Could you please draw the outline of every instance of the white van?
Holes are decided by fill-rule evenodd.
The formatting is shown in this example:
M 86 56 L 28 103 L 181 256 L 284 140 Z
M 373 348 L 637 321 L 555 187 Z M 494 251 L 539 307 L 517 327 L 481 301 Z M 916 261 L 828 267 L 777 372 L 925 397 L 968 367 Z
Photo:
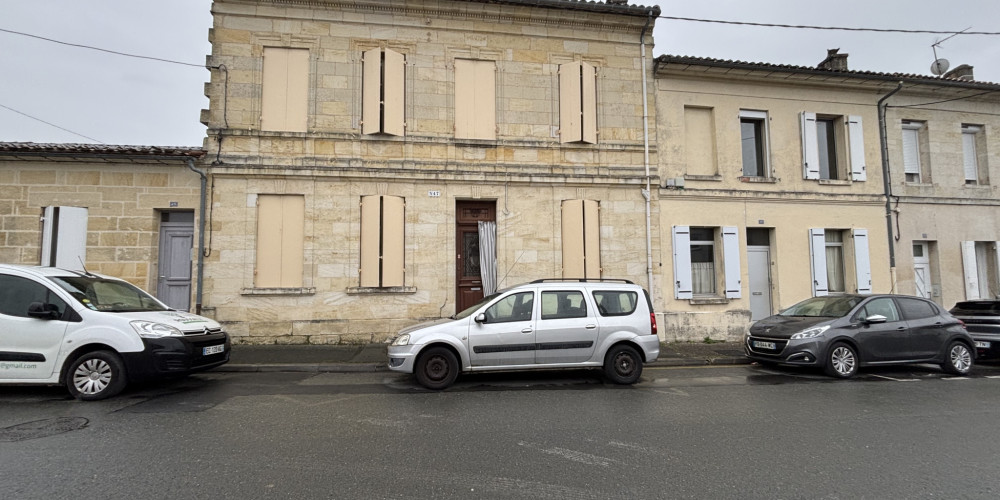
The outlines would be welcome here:
M 142 290 L 123 280 L 82 271 L 0 264 L 0 384 L 64 384 L 72 395 L 81 400 L 101 400 L 121 392 L 130 381 L 186 374 L 222 365 L 230 359 L 230 338 L 218 323 L 205 317 L 171 309 Z

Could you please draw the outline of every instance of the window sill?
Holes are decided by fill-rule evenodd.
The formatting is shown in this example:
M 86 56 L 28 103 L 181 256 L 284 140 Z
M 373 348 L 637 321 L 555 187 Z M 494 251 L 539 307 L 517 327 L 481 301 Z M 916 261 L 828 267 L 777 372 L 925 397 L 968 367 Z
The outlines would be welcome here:
M 313 287 L 279 288 L 280 287 L 268 288 L 258 288 L 245 288 L 241 289 L 240 294 L 254 296 L 254 295 L 265 296 L 285 295 L 289 296 L 308 295 L 314 295 L 317 290 Z
M 682 176 L 684 180 L 707 181 L 712 181 L 719 182 L 723 181 L 722 175 L 702 175 L 686 174 Z
M 727 304 L 729 303 L 729 299 L 721 297 L 714 297 L 707 296 L 703 297 L 696 297 L 688 300 L 691 305 L 714 305 Z
M 852 185 L 852 180 L 845 180 L 823 179 L 819 179 L 818 182 L 820 185 L 843 186 L 848 186 Z
M 349 295 L 363 295 L 386 294 L 413 294 L 417 292 L 417 287 L 408 286 L 402 286 L 400 287 L 351 287 L 347 288 L 346 293 Z
M 768 183 L 772 184 L 776 183 L 781 179 L 773 177 L 742 176 L 738 178 L 741 182 L 750 183 Z
M 988 184 L 963 184 L 963 188 L 967 189 L 978 190 L 989 190 L 992 186 Z

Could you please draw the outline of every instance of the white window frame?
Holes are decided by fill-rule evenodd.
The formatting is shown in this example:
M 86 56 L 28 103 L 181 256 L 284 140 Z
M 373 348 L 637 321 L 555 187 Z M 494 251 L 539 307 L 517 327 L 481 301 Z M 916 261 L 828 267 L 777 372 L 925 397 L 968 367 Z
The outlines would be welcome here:
M 691 226 L 674 226 L 672 230 L 674 282 L 675 299 L 694 299 L 695 295 L 693 291 L 693 268 L 691 260 Z M 724 296 L 729 299 L 742 297 L 741 258 L 739 248 L 739 235 L 738 228 L 734 226 L 713 227 L 709 226 L 695 226 L 708 229 L 720 229 L 722 254 L 722 265 L 724 276 Z M 721 243 L 713 238 L 710 243 L 713 247 L 713 263 L 716 268 L 716 275 L 719 271 L 719 264 L 716 258 L 717 254 L 714 250 Z M 717 290 L 714 296 L 719 295 Z
M 963 167 L 965 184 L 972 185 L 980 185 L 977 140 L 977 136 L 982 129 L 981 127 L 974 125 L 968 125 L 962 124 L 962 131 Z
M 824 119 L 833 120 L 834 141 L 835 145 L 833 156 L 837 162 L 837 180 L 867 181 L 864 140 L 863 123 L 861 115 L 823 115 Z M 817 112 L 802 112 L 800 116 L 803 163 L 803 178 L 809 180 L 827 180 L 820 175 L 819 140 L 817 122 Z M 841 154 L 840 141 L 846 139 L 846 158 Z M 846 137 L 841 137 L 841 132 L 837 127 L 842 123 L 846 124 Z
M 920 149 L 920 139 L 921 131 L 924 127 L 924 123 L 911 121 L 902 121 L 902 142 L 904 174 L 905 182 L 919 184 L 923 179 Z M 911 180 L 907 176 L 916 176 L 916 180 Z
M 742 154 L 742 124 L 744 120 L 749 120 L 761 123 L 760 145 L 762 168 L 762 176 L 753 175 L 748 177 L 760 177 L 767 178 L 772 177 L 770 165 L 769 124 L 767 111 L 751 110 L 739 109 L 741 146 L 741 152 Z M 745 165 L 741 165 L 741 171 L 746 177 Z M 742 163 L 743 156 L 741 154 L 741 163 Z M 755 142 L 755 148 L 758 143 Z

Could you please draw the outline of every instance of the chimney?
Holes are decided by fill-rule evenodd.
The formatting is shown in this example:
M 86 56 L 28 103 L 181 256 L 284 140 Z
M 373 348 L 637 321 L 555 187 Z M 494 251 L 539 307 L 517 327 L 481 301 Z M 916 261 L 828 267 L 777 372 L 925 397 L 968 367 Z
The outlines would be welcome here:
M 973 81 L 973 66 L 966 64 L 962 64 L 947 72 L 942 76 L 945 78 L 953 78 L 955 79 Z
M 849 54 L 839 54 L 839 48 L 828 49 L 827 57 L 822 62 L 818 64 L 817 68 L 838 71 L 848 71 L 848 66 L 847 59 Z

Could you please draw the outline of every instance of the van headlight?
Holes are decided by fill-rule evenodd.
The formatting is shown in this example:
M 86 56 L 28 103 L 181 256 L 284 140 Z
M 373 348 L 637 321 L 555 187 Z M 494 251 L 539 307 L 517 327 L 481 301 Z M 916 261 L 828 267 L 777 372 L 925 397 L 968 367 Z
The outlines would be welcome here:
M 791 337 L 792 340 L 799 339 L 806 339 L 813 338 L 821 336 L 824 332 L 830 328 L 829 324 L 824 326 L 810 328 L 794 334 Z
M 410 338 L 410 334 L 404 334 L 399 336 L 392 342 L 391 346 L 404 346 L 409 344 Z
M 176 328 L 166 324 L 142 320 L 134 320 L 130 324 L 140 337 L 147 338 L 178 337 L 183 336 L 183 332 Z

